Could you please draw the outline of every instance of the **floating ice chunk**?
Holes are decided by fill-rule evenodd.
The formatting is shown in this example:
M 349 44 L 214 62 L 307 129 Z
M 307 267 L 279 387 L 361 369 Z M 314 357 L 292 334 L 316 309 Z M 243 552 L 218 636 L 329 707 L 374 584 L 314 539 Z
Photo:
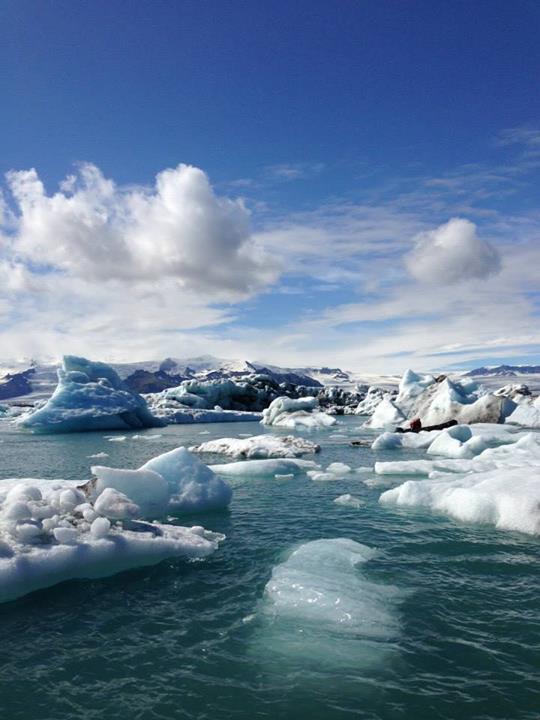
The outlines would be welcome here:
M 273 477 L 277 480 L 290 480 L 295 478 L 293 477 L 295 477 L 293 473 L 288 473 L 290 474 L 277 474 Z
M 97 452 L 99 453 L 92 454 L 87 456 L 88 458 L 93 459 L 100 459 L 104 458 L 109 457 L 108 453 L 102 452 Z
M 275 399 L 268 408 L 263 411 L 263 415 L 262 424 L 293 429 L 297 427 L 302 427 L 314 429 L 333 426 L 336 422 L 336 418 L 318 410 L 319 404 L 317 398 L 309 396 L 297 399 L 293 399 L 286 397 L 280 397 Z
M 136 434 L 131 436 L 131 440 L 142 440 L 152 442 L 160 439 L 162 436 L 161 434 L 147 435 Z
M 399 486 L 383 493 L 380 498 L 381 504 L 391 504 L 424 507 L 436 512 L 444 513 L 461 521 L 493 525 L 500 530 L 518 531 L 534 535 L 540 534 L 540 468 L 523 467 L 513 470 L 506 468 L 459 476 L 451 475 L 444 479 L 440 477 L 433 480 L 414 481 L 410 480 Z
M 215 465 L 209 467 L 217 474 L 232 478 L 243 478 L 273 477 L 276 475 L 284 475 L 291 474 L 296 475 L 304 473 L 308 470 L 320 467 L 315 462 L 306 460 L 289 458 L 276 459 L 250 460 L 239 462 Z
M 278 436 L 267 434 L 242 439 L 234 438 L 223 438 L 212 440 L 190 448 L 190 452 L 224 454 L 237 459 L 291 458 L 299 457 L 307 453 L 316 453 L 320 451 L 320 446 L 306 439 L 293 436 Z
M 339 480 L 340 478 L 339 476 L 333 473 L 320 471 L 308 471 L 307 474 L 310 479 L 315 482 L 333 482 Z
M 104 577 L 131 568 L 154 564 L 171 557 L 202 558 L 213 552 L 225 536 L 196 527 L 192 530 L 188 528 L 129 520 L 129 530 L 118 519 L 113 527 L 105 517 L 99 517 L 91 502 L 84 502 L 69 510 L 59 509 L 57 513 L 41 520 L 34 510 L 46 507 L 71 507 L 72 502 L 65 502 L 66 492 L 80 494 L 74 481 L 33 480 L 29 481 L 1 480 L 0 485 L 0 602 L 9 601 L 26 594 L 67 580 Z M 134 504 L 117 491 L 107 487 L 96 500 L 97 506 L 114 496 L 124 503 Z M 12 513 L 13 517 L 7 519 L 5 511 L 17 504 L 24 507 L 24 512 Z
M 265 589 L 264 600 L 259 616 L 262 626 L 256 641 L 265 658 L 272 657 L 315 666 L 364 667 L 382 661 L 390 647 L 386 644 L 398 636 L 400 629 L 395 607 L 400 593 L 395 587 L 377 584 L 368 580 L 362 570 L 362 566 L 376 555 L 374 550 L 346 538 L 337 538 L 312 541 L 300 546 L 282 563 L 275 567 Z
M 383 428 L 389 426 L 395 426 L 406 420 L 405 416 L 390 398 L 384 397 L 380 402 L 369 420 L 365 424 L 366 427 L 375 428 Z
M 72 356 L 64 356 L 62 368 L 58 370 L 58 384 L 53 394 L 43 407 L 22 417 L 18 422 L 23 426 L 37 431 L 58 432 L 71 432 L 93 430 L 140 428 L 158 426 L 163 424 L 151 414 L 144 399 L 139 395 L 130 391 L 112 368 L 104 363 L 94 362 Z
M 151 471 L 159 474 L 165 481 L 168 487 L 169 499 L 169 510 L 179 512 L 203 512 L 223 509 L 229 505 L 232 497 L 232 490 L 226 481 L 219 477 L 207 466 L 185 448 L 181 447 L 158 456 L 152 459 L 142 466 L 141 471 Z
M 106 438 L 109 442 L 124 442 L 127 440 L 127 436 L 111 436 Z
M 353 469 L 348 465 L 341 462 L 334 462 L 329 465 L 326 470 L 328 472 L 340 476 L 350 473 Z
M 333 502 L 339 505 L 350 507 L 357 509 L 365 505 L 365 501 L 353 495 L 347 493 L 335 498 Z
M 97 479 L 94 492 L 98 495 L 107 488 L 111 488 L 123 494 L 139 507 L 132 517 L 139 517 L 154 518 L 163 517 L 169 509 L 170 494 L 168 484 L 161 475 L 145 467 L 138 470 L 117 469 L 101 466 L 94 466 L 90 469 Z M 100 513 L 96 501 L 96 510 Z M 104 511 L 102 514 L 107 515 Z

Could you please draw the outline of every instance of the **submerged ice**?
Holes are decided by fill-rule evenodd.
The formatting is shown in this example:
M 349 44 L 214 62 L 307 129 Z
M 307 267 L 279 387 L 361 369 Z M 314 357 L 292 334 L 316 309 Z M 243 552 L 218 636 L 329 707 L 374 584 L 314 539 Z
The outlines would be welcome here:
M 316 540 L 303 544 L 292 552 L 286 560 L 275 567 L 266 586 L 260 614 L 261 628 L 256 641 L 265 654 L 304 665 L 353 667 L 357 669 L 370 666 L 382 660 L 391 642 L 397 639 L 400 629 L 397 608 L 399 593 L 396 587 L 372 582 L 366 575 L 364 566 L 378 554 L 373 549 L 346 538 Z

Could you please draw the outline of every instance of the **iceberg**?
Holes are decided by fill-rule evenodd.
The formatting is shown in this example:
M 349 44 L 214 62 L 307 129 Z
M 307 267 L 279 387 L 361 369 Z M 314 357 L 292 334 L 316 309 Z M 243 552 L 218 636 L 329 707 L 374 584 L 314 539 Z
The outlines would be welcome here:
M 121 493 L 107 488 L 92 501 L 73 481 L 23 480 L 0 480 L 0 602 L 10 601 L 27 594 L 68 580 L 106 577 L 133 568 L 156 564 L 168 558 L 202 559 L 214 552 L 225 536 L 195 526 L 190 528 L 154 522 L 150 523 L 133 520 L 138 511 L 137 505 Z
M 316 540 L 303 544 L 290 553 L 289 557 L 275 567 L 265 589 L 263 601 L 258 616 L 262 626 L 256 641 L 265 657 L 292 661 L 302 665 L 348 667 L 358 670 L 383 661 L 401 631 L 396 609 L 400 593 L 396 587 L 370 582 L 362 568 L 377 554 L 373 549 L 346 538 Z
M 169 511 L 174 512 L 206 512 L 225 509 L 230 503 L 232 498 L 232 490 L 226 481 L 216 475 L 211 468 L 204 464 L 184 447 L 180 447 L 152 459 L 142 466 L 141 471 L 150 471 L 158 474 L 167 482 L 169 494 Z
M 540 428 L 540 395 L 533 400 L 532 398 L 524 398 L 520 400 L 511 414 L 506 418 L 505 422 L 511 424 L 532 428 Z
M 208 441 L 190 448 L 190 452 L 222 454 L 238 459 L 294 458 L 306 454 L 320 452 L 320 446 L 306 439 L 290 435 L 286 436 L 276 436 L 267 434 L 243 438 L 222 438 Z
M 310 396 L 294 399 L 283 396 L 275 399 L 263 412 L 262 424 L 270 426 L 283 427 L 290 429 L 301 427 L 313 429 L 318 429 L 333 426 L 336 422 L 336 418 L 320 411 L 317 398 Z
M 365 427 L 374 428 L 383 428 L 389 426 L 393 426 L 394 427 L 405 421 L 406 417 L 397 406 L 390 398 L 385 396 L 380 402 L 371 416 L 369 420 L 365 423 Z
M 360 415 L 372 415 L 379 404 L 386 397 L 390 398 L 395 392 L 376 386 L 369 386 L 365 398 L 358 403 L 353 414 Z
M 519 434 L 515 441 L 484 449 L 476 455 L 454 459 L 421 460 L 406 462 L 375 463 L 375 472 L 379 474 L 426 476 L 426 480 L 411 479 L 396 487 L 383 493 L 379 499 L 382 504 L 424 507 L 436 512 L 444 513 L 461 521 L 493 525 L 497 529 L 517 531 L 534 535 L 540 534 L 540 435 L 533 433 Z M 459 439 L 448 436 L 444 443 L 446 452 L 451 448 L 451 454 L 455 454 L 454 447 L 449 441 Z M 463 442 L 463 447 L 476 438 L 472 436 Z
M 521 468 L 513 470 L 504 469 L 468 474 L 457 477 L 453 475 L 446 479 L 440 479 L 418 481 L 410 480 L 399 486 L 383 493 L 379 499 L 382 504 L 423 507 L 442 513 L 461 521 L 471 523 L 489 524 L 500 530 L 517 531 L 533 535 L 540 535 L 540 468 Z
M 109 365 L 72 356 L 65 356 L 58 372 L 58 384 L 53 394 L 44 406 L 20 418 L 17 422 L 22 426 L 36 431 L 53 432 L 73 432 L 97 430 L 117 430 L 136 429 L 159 426 L 164 424 L 152 415 L 144 399 L 127 388 L 113 369 Z

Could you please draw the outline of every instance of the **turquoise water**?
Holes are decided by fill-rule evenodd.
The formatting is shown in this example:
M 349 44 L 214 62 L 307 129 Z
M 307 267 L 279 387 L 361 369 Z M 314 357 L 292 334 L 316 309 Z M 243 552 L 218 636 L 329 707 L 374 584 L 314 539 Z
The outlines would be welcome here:
M 1 606 L 0 717 L 4 720 L 124 719 L 192 718 L 202 719 L 303 718 L 339 720 L 351 717 L 382 720 L 401 719 L 536 720 L 540 715 L 540 584 L 538 539 L 459 523 L 428 513 L 378 506 L 380 491 L 360 482 L 370 475 L 356 475 L 335 482 L 316 483 L 302 476 L 286 481 L 262 479 L 237 483 L 229 512 L 197 516 L 196 522 L 228 536 L 218 552 L 204 562 L 187 563 L 176 560 L 97 581 L 65 583 Z M 396 609 L 400 630 L 381 663 L 343 666 L 324 653 L 303 664 L 287 653 L 265 648 L 258 619 L 264 589 L 273 569 L 299 542 L 345 536 L 380 551 L 361 571 L 373 582 L 398 587 L 401 596 Z M 4 428 L 0 433 L 0 477 L 86 478 L 91 463 L 135 468 L 153 456 L 182 444 L 189 445 L 215 437 L 261 432 L 257 424 L 173 426 L 146 434 L 162 436 L 154 441 L 107 442 L 101 433 L 63 436 L 33 436 Z M 358 418 L 344 418 L 337 428 L 312 435 L 324 448 L 317 459 L 324 467 L 337 460 L 355 467 L 372 465 L 376 456 L 367 448 L 349 446 L 349 438 L 362 435 Z M 332 499 L 347 491 L 367 501 L 361 510 L 335 505 Z M 109 452 L 107 459 L 87 459 L 95 452 Z M 378 453 L 377 459 L 397 459 L 397 453 Z M 420 457 L 420 452 L 406 451 L 401 456 Z

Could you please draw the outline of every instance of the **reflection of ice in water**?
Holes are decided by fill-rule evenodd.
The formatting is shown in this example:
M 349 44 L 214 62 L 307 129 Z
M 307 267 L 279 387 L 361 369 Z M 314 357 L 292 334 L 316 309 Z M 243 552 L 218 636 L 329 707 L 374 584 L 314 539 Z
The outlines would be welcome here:
M 374 550 L 346 538 L 316 540 L 300 546 L 282 563 L 275 567 L 265 589 L 264 599 L 258 618 L 260 623 L 254 645 L 257 653 L 270 660 L 286 658 L 303 666 L 331 666 L 363 668 L 382 662 L 399 633 L 399 623 L 396 612 L 399 591 L 395 587 L 373 583 L 366 578 L 360 566 L 376 555 Z

